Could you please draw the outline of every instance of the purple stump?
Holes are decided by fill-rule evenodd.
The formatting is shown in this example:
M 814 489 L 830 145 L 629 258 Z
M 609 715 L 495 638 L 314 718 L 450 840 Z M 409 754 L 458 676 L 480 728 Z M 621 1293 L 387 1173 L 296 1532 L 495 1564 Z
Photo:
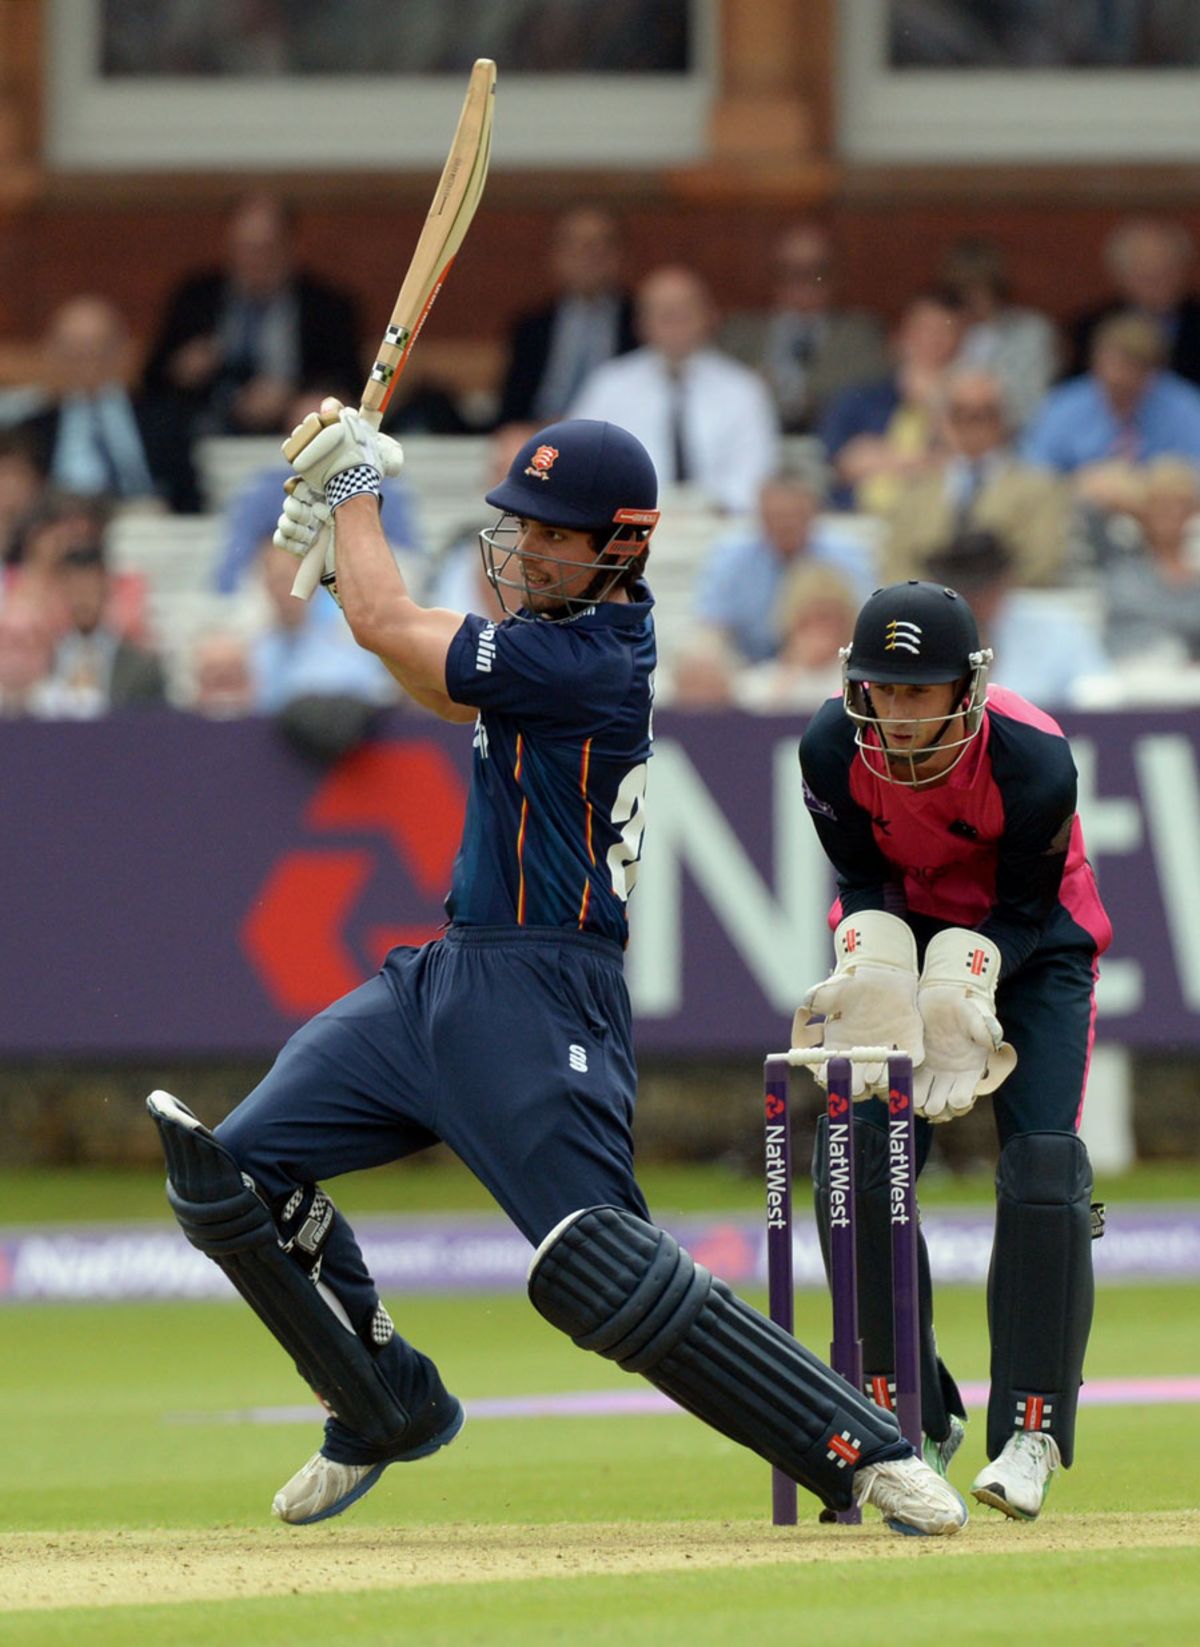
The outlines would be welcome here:
M 856 1253 L 855 1181 L 853 1135 L 852 1068 L 849 1058 L 833 1057 L 828 1060 L 827 1097 L 827 1160 L 829 1191 L 829 1262 L 833 1332 L 830 1356 L 831 1367 L 850 1382 L 860 1397 L 863 1393 L 862 1345 L 859 1330 Z M 836 1514 L 838 1523 L 861 1524 L 861 1510 L 856 1506 Z
M 767 1258 L 769 1318 L 791 1335 L 794 1331 L 792 1188 L 790 1148 L 789 1069 L 787 1058 L 767 1058 L 764 1063 L 765 1145 L 767 1192 Z M 797 1484 L 780 1470 L 772 1468 L 772 1520 L 776 1526 L 797 1524 Z
M 896 1413 L 902 1433 L 921 1456 L 922 1446 L 918 1278 L 918 1262 L 915 1137 L 912 1060 L 898 1055 L 889 1060 L 889 1154 L 888 1159 L 895 1365 Z

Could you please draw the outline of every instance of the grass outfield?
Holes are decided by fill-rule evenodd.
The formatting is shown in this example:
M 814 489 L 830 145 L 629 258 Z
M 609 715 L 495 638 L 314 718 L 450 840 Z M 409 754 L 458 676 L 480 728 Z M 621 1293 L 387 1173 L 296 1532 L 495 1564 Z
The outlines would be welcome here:
M 88 1646 L 373 1647 L 389 1644 L 624 1643 L 649 1647 L 774 1641 L 927 1643 L 939 1635 L 963 1643 L 1057 1642 L 1101 1647 L 1192 1642 L 1200 1609 L 1200 1526 L 1195 1461 L 1200 1455 L 1200 1409 L 1185 1406 L 1083 1408 L 1077 1468 L 1060 1476 L 1036 1526 L 1016 1525 L 980 1508 L 962 1536 L 948 1541 L 901 1540 L 879 1528 L 819 1529 L 807 1499 L 798 1530 L 771 1529 L 766 1466 L 683 1414 L 529 1420 L 472 1418 L 452 1448 L 415 1466 L 397 1466 L 345 1519 L 309 1529 L 283 1529 L 269 1518 L 270 1495 L 316 1444 L 318 1425 L 238 1422 L 248 1409 L 296 1406 L 305 1392 L 261 1327 L 237 1304 L 0 1307 L 0 1380 L 7 1444 L 0 1452 L 0 1640 L 8 1647 Z M 404 1333 L 436 1354 L 449 1384 L 467 1402 L 497 1396 L 636 1387 L 608 1362 L 581 1354 L 513 1295 L 388 1300 Z M 1102 1288 L 1087 1371 L 1092 1378 L 1196 1374 L 1200 1368 L 1200 1286 Z M 2 1188 L 6 1222 L 48 1217 L 61 1194 L 75 1218 L 160 1210 L 128 1205 L 130 1186 L 30 1179 Z M 966 1380 L 986 1375 L 983 1299 L 978 1290 L 943 1288 L 938 1296 L 938 1335 L 947 1359 Z M 818 1349 L 828 1340 L 828 1305 L 818 1293 L 798 1296 L 798 1331 Z M 952 1475 L 964 1489 L 983 1459 L 983 1414 L 974 1414 Z M 693 1208 L 697 1184 L 686 1173 L 651 1186 L 657 1205 Z M 454 1199 L 429 1173 L 411 1175 L 433 1206 Z M 375 1185 L 357 1183 L 339 1200 L 375 1206 Z

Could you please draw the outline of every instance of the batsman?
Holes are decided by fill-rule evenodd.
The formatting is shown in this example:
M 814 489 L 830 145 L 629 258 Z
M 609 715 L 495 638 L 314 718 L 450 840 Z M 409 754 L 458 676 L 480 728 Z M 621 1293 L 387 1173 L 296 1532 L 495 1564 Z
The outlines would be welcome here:
M 411 598 L 379 526 L 380 477 L 398 470 L 402 453 L 358 412 L 331 404 L 295 431 L 287 448 L 297 476 L 276 541 L 302 558 L 327 539 L 326 577 L 358 642 L 381 657 L 412 698 L 447 720 L 474 726 L 472 783 L 443 935 L 423 946 L 392 949 L 379 974 L 297 1030 L 261 1084 L 212 1132 L 165 1092 L 149 1100 L 167 1155 L 170 1202 L 188 1238 L 222 1268 L 329 1409 L 320 1449 L 277 1492 L 273 1510 L 288 1524 L 316 1522 L 348 1509 L 393 1465 L 433 1455 L 457 1437 L 464 1411 L 430 1356 L 402 1338 L 381 1301 L 352 1230 L 324 1184 L 338 1174 L 401 1159 L 443 1140 L 485 1185 L 534 1248 L 528 1287 L 535 1309 L 576 1343 L 644 1376 L 693 1414 L 768 1460 L 836 1509 L 869 1502 L 902 1534 L 952 1535 L 967 1521 L 966 1504 L 900 1434 L 896 1421 L 697 1264 L 650 1217 L 633 1169 L 632 1123 L 636 1081 L 623 961 L 628 905 L 643 851 L 655 657 L 652 599 L 643 575 L 658 514 L 656 473 L 641 443 L 615 424 L 571 419 L 538 432 L 487 497 L 499 515 L 481 540 L 486 572 L 509 615 L 502 621 L 423 607 Z
M 1011 691 L 987 686 L 992 653 L 981 647 L 973 612 L 954 589 L 912 580 L 875 591 L 860 611 L 843 660 L 843 695 L 821 707 L 799 744 L 806 805 L 836 877 L 833 973 L 808 991 L 797 1014 L 792 1043 L 838 1050 L 862 1043 L 898 1047 L 914 1057 L 918 1172 L 928 1157 L 933 1125 L 953 1121 L 990 1094 L 999 1144 L 995 1233 L 988 1284 L 991 1384 L 987 1424 L 987 1463 L 973 1481 L 973 1497 L 1015 1519 L 1037 1518 L 1056 1469 L 1073 1463 L 1077 1399 L 1093 1312 L 1091 1167 L 1079 1130 L 1093 1032 L 1098 959 L 1112 939 L 1076 816 L 1077 774 L 1067 739 L 1051 718 Z M 883 1406 L 892 1404 L 893 1362 L 885 1085 L 882 1067 L 856 1065 L 854 1097 L 862 1106 L 856 1133 L 860 1306 L 865 1391 Z M 922 1417 L 926 1458 L 943 1473 L 963 1436 L 964 1406 L 935 1342 L 928 1252 L 922 1235 L 919 1244 Z M 813 1158 L 818 1227 L 827 1246 L 829 1212 L 824 1139 L 820 1132 Z

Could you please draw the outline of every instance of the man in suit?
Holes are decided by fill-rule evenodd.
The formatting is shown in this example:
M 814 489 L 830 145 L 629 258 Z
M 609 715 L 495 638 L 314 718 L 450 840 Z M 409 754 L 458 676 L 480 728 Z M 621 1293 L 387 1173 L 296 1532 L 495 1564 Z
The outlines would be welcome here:
M 149 354 L 145 380 L 148 391 L 180 398 L 200 433 L 273 433 L 298 385 L 307 381 L 360 382 L 364 373 L 358 357 L 358 317 L 348 295 L 319 281 L 296 266 L 292 220 L 276 197 L 257 193 L 244 199 L 235 210 L 227 230 L 225 266 L 188 276 L 169 299 L 161 328 Z
M 883 578 L 886 583 L 929 578 L 931 557 L 965 529 L 985 529 L 998 534 L 1012 546 L 1014 580 L 1023 585 L 1046 586 L 1059 582 L 1069 543 L 1071 503 L 1068 485 L 1053 472 L 1021 461 L 1010 444 L 1011 422 L 1002 384 L 996 373 L 973 366 L 959 366 L 948 373 L 940 415 L 940 457 L 934 466 L 905 477 L 884 523 Z
M 772 265 L 773 281 L 769 308 L 758 311 L 740 311 L 728 317 L 719 341 L 731 354 L 763 374 L 775 398 L 785 433 L 804 433 L 812 431 L 828 401 L 845 388 L 885 376 L 888 366 L 884 329 L 876 318 L 866 312 L 835 307 L 836 285 L 829 231 L 814 222 L 799 222 L 786 229 L 776 245 Z
M 620 239 L 616 219 L 602 207 L 582 204 L 565 213 L 555 227 L 549 256 L 559 295 L 550 303 L 518 316 L 511 331 L 508 366 L 502 388 L 497 422 L 501 425 L 531 421 L 542 425 L 562 416 L 586 377 L 600 364 L 636 347 L 631 296 L 620 284 Z
M 66 550 L 57 564 L 56 579 L 70 626 L 57 645 L 42 712 L 49 717 L 90 719 L 115 710 L 139 709 L 166 703 L 166 684 L 161 661 L 153 654 L 128 642 L 107 621 L 111 585 L 102 547 L 98 540 Z
M 69 299 L 53 315 L 45 338 L 43 370 L 52 401 L 18 426 L 44 478 L 58 490 L 81 496 L 104 495 L 120 502 L 158 498 L 175 511 L 196 512 L 201 504 L 185 428 L 171 406 L 128 392 L 130 338 L 126 322 L 114 305 L 96 295 Z
M 1178 375 L 1200 385 L 1200 300 L 1189 293 L 1194 263 L 1194 247 L 1189 233 L 1179 223 L 1149 218 L 1130 218 L 1117 225 L 1106 242 L 1104 257 L 1114 290 L 1114 297 L 1103 305 L 1078 317 L 1072 328 L 1072 373 L 1086 373 L 1091 363 L 1096 329 L 1106 320 L 1123 311 L 1133 311 L 1149 317 L 1161 331 L 1165 366 Z

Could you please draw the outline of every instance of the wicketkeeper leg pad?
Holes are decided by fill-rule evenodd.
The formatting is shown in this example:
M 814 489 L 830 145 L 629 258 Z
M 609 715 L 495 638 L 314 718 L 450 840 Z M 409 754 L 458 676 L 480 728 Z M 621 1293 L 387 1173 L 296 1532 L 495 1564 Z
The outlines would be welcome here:
M 691 1413 L 759 1455 L 818 1496 L 832 1510 L 849 1508 L 854 1469 L 911 1453 L 892 1415 L 868 1402 L 787 1333 L 748 1306 L 694 1260 L 668 1233 L 621 1209 L 603 1205 L 572 1214 L 548 1235 L 534 1255 L 529 1274 L 529 1294 L 537 1311 L 581 1346 L 612 1359 L 626 1371 L 639 1373 Z
M 862 1345 L 865 1394 L 881 1405 L 893 1406 L 895 1389 L 888 1134 L 886 1129 L 859 1121 L 854 1127 L 859 1328 Z M 918 1287 L 922 1430 L 937 1442 L 949 1436 L 951 1413 L 965 1419 L 965 1408 L 954 1379 L 939 1358 L 934 1331 L 930 1263 L 923 1231 L 918 1228 Z M 829 1269 L 828 1117 L 823 1114 L 818 1121 L 812 1164 L 815 1215 L 827 1276 Z
M 1085 1146 L 1079 1136 L 1061 1131 L 1015 1135 L 1002 1150 L 996 1174 L 997 1205 L 996 1228 L 987 1293 L 991 1339 L 991 1391 L 988 1420 L 988 1454 L 995 1459 L 1015 1429 L 1041 1430 L 1055 1437 L 1065 1466 L 1072 1463 L 1077 1402 L 1094 1305 L 1091 1208 L 1092 1170 Z
M 305 1194 L 288 1243 L 295 1255 L 286 1250 L 270 1211 L 242 1174 L 234 1157 L 184 1105 L 161 1090 L 148 1098 L 148 1108 L 158 1127 L 168 1163 L 168 1201 L 190 1243 L 214 1261 L 296 1363 L 297 1369 L 323 1402 L 380 1460 L 402 1456 L 417 1443 L 408 1413 L 391 1391 L 376 1360 L 382 1325 L 372 1323 L 375 1340 L 368 1349 L 333 1294 L 319 1284 L 321 1239 L 327 1233 L 330 1204 L 320 1193 Z

